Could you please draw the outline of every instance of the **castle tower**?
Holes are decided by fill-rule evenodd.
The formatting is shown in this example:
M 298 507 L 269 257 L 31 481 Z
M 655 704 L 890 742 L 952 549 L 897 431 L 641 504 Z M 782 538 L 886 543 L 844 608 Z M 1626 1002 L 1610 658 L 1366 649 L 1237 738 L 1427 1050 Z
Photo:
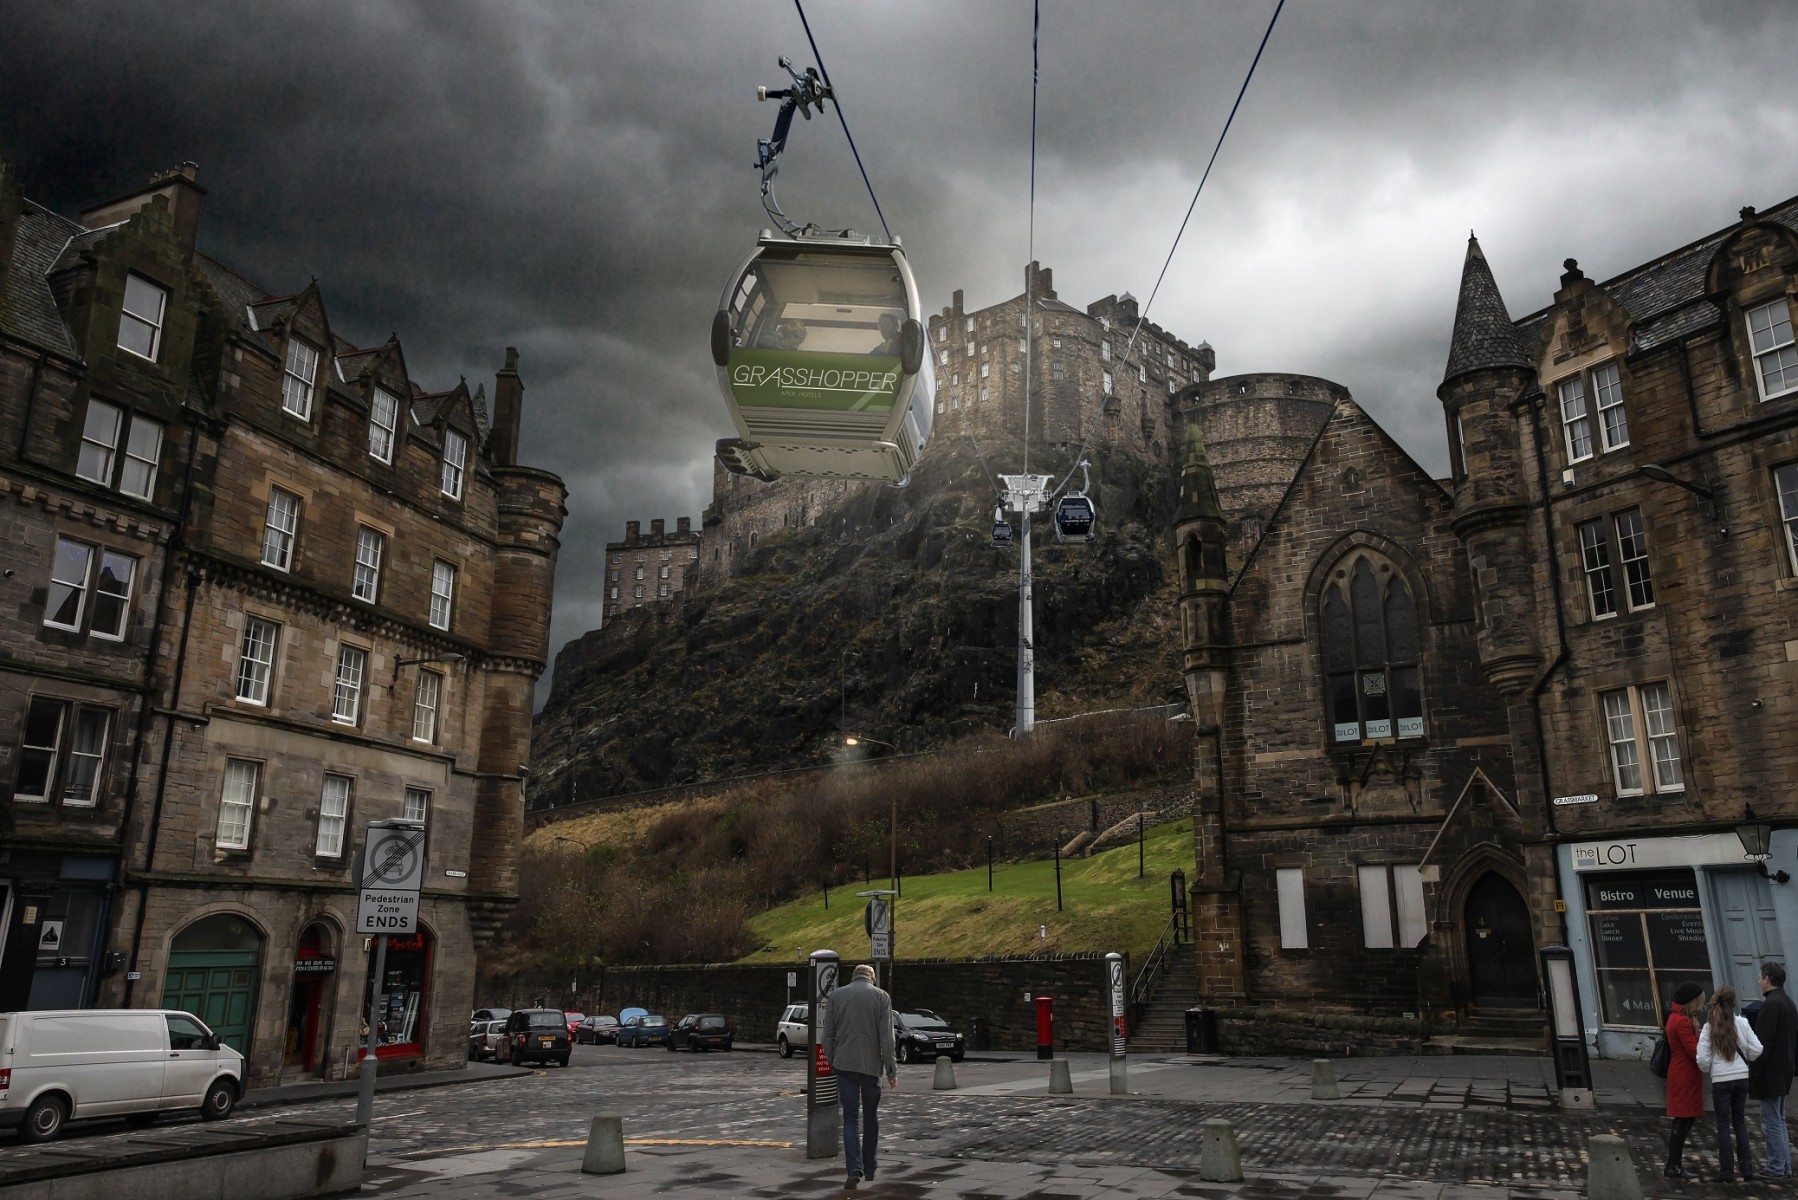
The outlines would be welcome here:
M 1445 378 L 1437 391 L 1447 420 L 1455 482 L 1454 532 L 1466 547 L 1475 583 L 1481 667 L 1492 685 L 1514 696 L 1532 682 L 1541 665 L 1532 582 L 1536 576 L 1528 529 L 1531 514 L 1516 405 L 1539 393 L 1531 360 L 1503 302 L 1477 240 L 1470 235 Z
M 1229 667 L 1227 536 L 1226 525 L 1196 413 L 1188 423 L 1187 446 L 1174 525 L 1181 582 L 1180 606 L 1184 672 L 1195 729 L 1194 788 L 1194 831 L 1197 877 L 1191 888 L 1193 939 L 1200 996 L 1215 1001 L 1242 998 L 1246 994 L 1243 950 L 1240 872 L 1227 869 L 1224 841 L 1223 717 Z
M 488 644 L 486 723 L 481 732 L 474 826 L 486 833 L 473 839 L 470 852 L 470 922 L 477 945 L 486 944 L 518 896 L 518 849 L 523 835 L 524 790 L 521 768 L 529 760 L 534 685 L 548 662 L 551 604 L 560 530 L 566 515 L 566 487 L 556 474 L 515 464 L 524 389 L 517 376 L 517 351 L 509 347 L 496 384 L 494 426 L 488 445 L 491 470 L 500 487 L 499 526 Z

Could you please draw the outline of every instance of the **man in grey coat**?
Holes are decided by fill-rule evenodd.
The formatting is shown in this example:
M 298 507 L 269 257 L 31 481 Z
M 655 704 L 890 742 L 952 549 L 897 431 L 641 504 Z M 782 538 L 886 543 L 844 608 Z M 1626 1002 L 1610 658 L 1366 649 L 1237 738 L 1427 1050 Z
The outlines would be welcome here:
M 869 964 L 857 964 L 850 982 L 831 991 L 823 1012 L 821 1036 L 826 1058 L 837 1078 L 844 1125 L 844 1145 L 847 1171 L 846 1188 L 856 1188 L 863 1178 L 875 1179 L 878 1132 L 879 1076 L 884 1073 L 888 1088 L 897 1086 L 892 1007 L 889 995 L 875 985 L 875 971 Z
M 1785 1110 L 1787 1096 L 1793 1084 L 1795 1065 L 1798 1061 L 1798 1008 L 1785 991 L 1786 971 L 1780 963 L 1769 961 L 1762 964 L 1759 985 L 1764 997 L 1754 1028 L 1763 1045 L 1763 1053 L 1750 1067 L 1750 1095 L 1760 1100 L 1762 1129 L 1768 1148 L 1762 1176 L 1791 1177 L 1792 1167 Z

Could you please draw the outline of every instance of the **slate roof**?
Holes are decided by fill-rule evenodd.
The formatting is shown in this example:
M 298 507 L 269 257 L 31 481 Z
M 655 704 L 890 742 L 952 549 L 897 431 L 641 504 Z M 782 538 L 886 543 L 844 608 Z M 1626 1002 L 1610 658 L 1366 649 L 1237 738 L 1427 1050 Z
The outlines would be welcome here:
M 1445 382 L 1467 372 L 1498 367 L 1529 367 L 1533 365 L 1524 348 L 1523 338 L 1509 316 L 1476 238 L 1469 237 L 1448 362 L 1444 376 Z
M 1724 313 L 1706 295 L 1708 267 L 1718 248 L 1742 226 L 1736 223 L 1597 285 L 1626 311 L 1635 323 L 1635 349 L 1645 349 L 1671 342 L 1721 321 Z M 1755 220 L 1781 225 L 1798 232 L 1798 196 L 1757 214 Z M 1552 305 L 1517 321 L 1517 329 L 1531 335 L 1549 320 Z
M 80 231 L 69 239 L 55 262 L 46 273 L 51 274 L 79 265 L 82 254 L 112 233 L 123 221 L 112 225 L 84 231 L 79 225 L 75 226 Z
M 195 264 L 234 315 L 248 319 L 246 310 L 251 306 L 264 302 L 267 298 L 267 293 L 214 259 L 202 253 L 196 253 L 194 260 Z
M 11 265 L 0 284 L 0 330 L 73 359 L 77 349 L 52 294 L 46 278 L 72 238 L 82 233 L 81 226 L 28 201 L 18 221 Z

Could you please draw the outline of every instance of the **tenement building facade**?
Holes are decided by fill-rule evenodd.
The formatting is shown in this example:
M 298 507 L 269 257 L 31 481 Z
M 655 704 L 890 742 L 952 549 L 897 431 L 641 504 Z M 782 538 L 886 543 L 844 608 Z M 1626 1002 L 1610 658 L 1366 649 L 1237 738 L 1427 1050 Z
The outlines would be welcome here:
M 69 222 L 31 204 L 0 174 L 0 318 L 6 322 L 0 405 L 29 454 L 7 462 L 12 517 L 31 553 L 3 581 L 14 595 L 3 660 L 20 681 L 1 701 L 16 730 L 0 760 L 14 822 L 5 837 L 10 905 L 0 983 L 24 1004 L 167 1006 L 196 1011 L 248 1058 L 252 1085 L 352 1073 L 366 1021 L 394 1066 L 446 1066 L 463 1061 L 475 953 L 514 899 L 533 684 L 546 663 L 551 592 L 565 492 L 559 478 L 516 463 L 524 391 L 511 350 L 495 382 L 492 417 L 464 385 L 434 393 L 413 382 L 398 338 L 359 348 L 333 329 L 318 285 L 271 295 L 195 249 L 203 193 L 190 166 Z M 391 816 L 425 823 L 427 874 L 418 932 L 393 941 L 370 1013 L 371 947 L 356 932 L 351 866 L 366 821 Z M 45 947 L 50 929 L 87 956 L 53 964 Z
M 1347 396 L 1339 396 L 1285 493 L 1250 529 L 1232 526 L 1204 447 L 1215 414 L 1195 405 L 1178 525 L 1186 677 L 1198 724 L 1195 922 L 1201 992 L 1229 1010 L 1241 1045 L 1296 1014 L 1336 1013 L 1338 1042 L 1454 1027 L 1490 1033 L 1541 1031 L 1540 949 L 1571 946 L 1577 968 L 1581 1025 L 1595 1054 L 1634 1058 L 1647 1051 L 1680 982 L 1729 983 L 1753 996 L 1759 962 L 1798 954 L 1798 533 L 1798 201 L 1787 201 L 1600 283 L 1568 260 L 1547 308 L 1511 318 L 1477 242 L 1469 243 L 1442 387 L 1452 478 L 1432 481 Z

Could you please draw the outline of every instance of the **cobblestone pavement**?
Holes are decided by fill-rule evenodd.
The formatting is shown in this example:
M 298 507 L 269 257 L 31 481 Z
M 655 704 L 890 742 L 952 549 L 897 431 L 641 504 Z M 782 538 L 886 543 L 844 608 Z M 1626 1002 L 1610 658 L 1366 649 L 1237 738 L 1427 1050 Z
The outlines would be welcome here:
M 1180 1196 L 1352 1200 L 1372 1195 L 1422 1199 L 1573 1195 L 1583 1189 L 1585 1140 L 1597 1132 L 1619 1133 L 1629 1139 L 1647 1195 L 1750 1195 L 1744 1189 L 1671 1184 L 1659 1174 L 1664 1118 L 1642 1101 L 1644 1070 L 1600 1076 L 1600 1112 L 1570 1115 L 1555 1108 L 1541 1060 L 1359 1059 L 1339 1063 L 1340 1102 L 1310 1100 L 1310 1060 L 1133 1060 L 1129 1096 L 1109 1097 L 1103 1056 L 1073 1055 L 1074 1096 L 1048 1096 L 1046 1064 L 1024 1058 L 960 1064 L 957 1091 L 931 1091 L 931 1066 L 903 1067 L 901 1086 L 881 1103 L 885 1161 L 876 1196 L 1086 1200 L 1090 1197 Z M 752 1052 L 700 1055 L 585 1047 L 573 1066 L 484 1082 L 382 1094 L 377 1103 L 366 1192 L 389 1196 L 782 1196 L 841 1192 L 841 1162 L 804 1159 L 803 1060 Z M 1199 1122 L 1212 1116 L 1233 1122 L 1249 1183 L 1226 1186 L 1197 1180 Z M 601 1111 L 622 1115 L 631 1170 L 624 1177 L 582 1177 L 577 1166 L 591 1117 Z M 350 1119 L 356 1102 L 349 1097 L 243 1110 L 232 1122 L 250 1125 L 287 1118 Z M 84 1145 L 132 1136 L 115 1123 L 75 1130 Z M 1688 1166 L 1709 1150 L 1709 1120 L 1697 1128 Z

